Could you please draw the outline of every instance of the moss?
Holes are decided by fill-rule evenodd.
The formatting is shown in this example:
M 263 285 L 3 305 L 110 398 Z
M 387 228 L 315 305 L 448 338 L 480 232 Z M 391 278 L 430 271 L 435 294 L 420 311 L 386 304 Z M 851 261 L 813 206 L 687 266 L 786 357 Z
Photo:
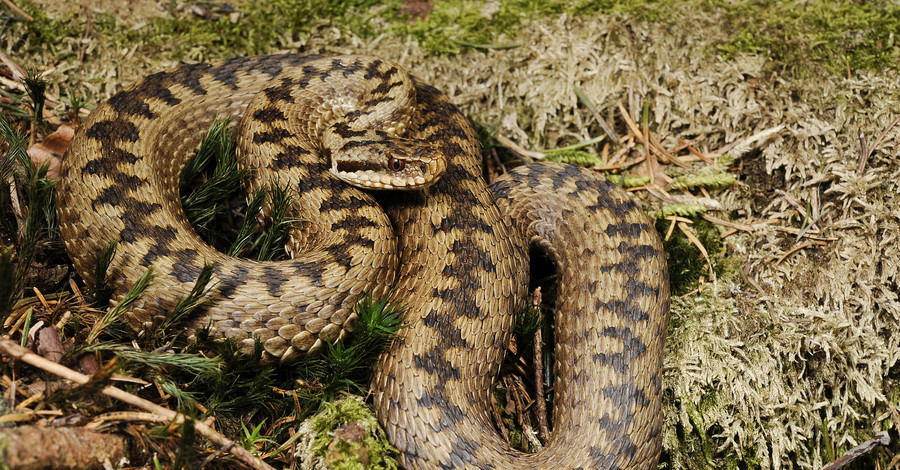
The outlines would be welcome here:
M 664 243 L 673 295 L 682 295 L 697 288 L 700 278 L 709 276 L 708 265 L 698 247 L 691 242 L 681 231 L 676 229 Z M 704 219 L 694 218 L 691 227 L 707 251 L 710 258 L 713 262 L 713 269 L 717 276 L 733 271 L 732 263 L 723 263 L 717 262 L 717 255 L 722 251 L 723 243 L 716 226 Z M 661 219 L 656 222 L 656 228 L 662 235 L 668 231 L 669 220 Z
M 900 30 L 900 6 L 884 1 L 858 2 L 845 2 L 833 0 L 813 0 L 802 2 L 771 2 L 751 0 L 740 2 L 707 2 L 717 9 L 721 8 L 727 21 L 731 23 L 735 32 L 731 40 L 717 46 L 716 50 L 729 60 L 742 53 L 767 55 L 787 71 L 805 77 L 815 73 L 822 67 L 833 73 L 845 75 L 848 65 L 851 70 L 880 70 L 886 67 L 897 67 L 898 49 L 894 43 L 893 34 Z
M 19 5 L 21 9 L 33 17 L 35 21 L 21 21 L 13 28 L 23 28 L 22 39 L 34 45 L 34 47 L 43 49 L 45 53 L 55 56 L 59 53 L 58 47 L 64 38 L 70 38 L 81 37 L 84 33 L 85 23 L 79 19 L 79 11 L 75 9 L 63 17 L 51 20 L 45 13 L 30 0 L 26 0 Z
M 527 20 L 557 16 L 563 14 L 590 15 L 598 13 L 628 13 L 636 19 L 651 21 L 661 17 L 665 3 L 640 0 L 620 2 L 608 0 L 585 0 L 573 2 L 560 0 L 517 0 L 486 2 L 467 0 L 450 0 L 437 3 L 427 19 L 413 21 L 409 24 L 398 27 L 398 31 L 414 36 L 428 52 L 440 54 L 453 54 L 461 52 L 466 45 L 495 46 L 510 46 L 514 43 L 520 26 Z
M 548 162 L 560 162 L 573 164 L 588 167 L 602 164 L 603 162 L 599 157 L 591 153 L 577 150 L 563 150 L 559 151 L 551 151 L 546 153 L 546 157 L 542 160 Z M 627 182 L 633 182 L 630 178 Z
M 328 468 L 338 470 L 361 470 L 365 468 L 396 469 L 400 466 L 393 455 L 397 453 L 396 449 L 388 443 L 386 435 L 379 425 L 373 413 L 365 405 L 361 397 L 347 396 L 344 400 L 324 404 L 322 410 L 303 422 L 298 432 L 299 438 L 297 455 L 303 463 L 301 468 L 306 469 Z M 334 430 L 349 423 L 355 423 L 366 432 L 360 442 L 335 438 Z
M 368 0 L 329 2 L 299 2 L 284 0 L 272 0 L 263 2 L 244 1 L 236 5 L 234 9 L 242 14 L 234 23 L 227 14 L 218 14 L 212 19 L 201 19 L 195 16 L 180 14 L 153 18 L 146 27 L 138 29 L 109 27 L 106 32 L 116 46 L 140 44 L 147 48 L 166 50 L 168 58 L 180 59 L 186 57 L 206 60 L 243 55 L 255 55 L 274 52 L 322 22 L 329 23 L 362 37 L 370 37 L 377 31 L 371 20 L 374 15 L 368 11 L 379 2 Z

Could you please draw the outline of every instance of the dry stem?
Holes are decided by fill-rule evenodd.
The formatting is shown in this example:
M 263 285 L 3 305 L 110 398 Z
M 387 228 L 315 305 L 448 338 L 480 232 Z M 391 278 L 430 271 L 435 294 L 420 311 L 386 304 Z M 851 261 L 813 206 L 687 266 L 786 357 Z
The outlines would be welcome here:
M 0 350 L 9 355 L 40 369 L 81 385 L 88 383 L 92 377 L 77 372 L 66 367 L 48 360 L 23 348 L 10 339 L 3 336 L 0 340 Z M 202 422 L 195 422 L 195 429 L 211 441 L 227 450 L 251 468 L 261 470 L 273 470 L 275 469 L 259 459 L 241 446 Z M 176 423 L 181 423 L 185 419 L 183 415 L 112 386 L 107 386 L 102 389 L 102 393 L 110 397 L 158 415 Z

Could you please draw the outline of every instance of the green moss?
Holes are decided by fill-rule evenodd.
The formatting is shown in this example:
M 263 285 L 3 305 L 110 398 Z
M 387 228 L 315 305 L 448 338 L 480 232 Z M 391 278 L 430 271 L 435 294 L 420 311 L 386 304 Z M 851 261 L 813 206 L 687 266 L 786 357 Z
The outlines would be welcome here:
M 271 0 L 261 2 L 247 1 L 239 3 L 234 7 L 242 16 L 233 23 L 227 14 L 218 14 L 214 19 L 199 19 L 194 16 L 171 16 L 155 18 L 145 27 L 135 30 L 130 28 L 115 32 L 110 38 L 117 45 L 142 44 L 150 48 L 161 48 L 167 51 L 167 57 L 180 58 L 199 54 L 202 59 L 255 55 L 274 52 L 299 35 L 307 34 L 314 26 L 325 22 L 363 37 L 369 37 L 377 32 L 371 19 L 376 15 L 369 11 L 380 2 L 365 0 L 330 2 L 308 1 Z
M 694 456 L 696 464 L 700 464 L 704 468 L 713 469 L 717 467 L 714 457 L 716 450 L 716 443 L 710 433 L 710 423 L 706 422 L 705 414 L 716 407 L 716 394 L 714 390 L 705 390 L 701 395 L 698 403 L 685 403 L 685 408 L 690 422 L 693 426 L 693 432 L 686 434 L 684 442 L 685 450 Z
M 891 34 L 900 31 L 900 6 L 887 1 L 847 2 L 832 0 L 812 0 L 801 2 L 771 2 L 756 0 L 739 2 L 708 1 L 707 5 L 723 10 L 726 21 L 730 22 L 735 33 L 731 40 L 716 47 L 727 60 L 740 53 L 765 54 L 789 72 L 803 76 L 814 74 L 822 67 L 833 73 L 845 75 L 848 66 L 853 70 L 880 70 L 898 65 L 898 49 Z
M 22 36 L 31 44 L 58 58 L 59 46 L 64 38 L 82 37 L 85 26 L 83 21 L 79 20 L 79 9 L 75 8 L 65 17 L 52 20 L 38 7 L 31 0 L 26 0 L 18 4 L 21 9 L 33 17 L 35 21 L 21 21 L 14 27 L 20 27 L 24 29 Z
M 707 263 L 698 247 L 691 242 L 681 231 L 676 228 L 669 239 L 664 243 L 670 277 L 670 281 L 673 295 L 682 295 L 697 288 L 700 277 L 709 278 L 709 271 Z M 717 255 L 722 249 L 723 244 L 716 226 L 704 219 L 695 218 L 691 227 L 713 261 L 713 269 L 717 276 L 733 271 L 731 265 L 717 262 Z M 667 232 L 670 220 L 661 219 L 656 222 L 656 229 L 663 235 Z
M 443 54 L 453 54 L 461 52 L 465 43 L 476 44 L 481 48 L 501 46 L 508 47 L 515 43 L 517 33 L 523 22 L 532 19 L 553 17 L 564 13 L 580 15 L 590 15 L 598 13 L 627 13 L 640 20 L 653 20 L 661 16 L 665 3 L 637 0 L 620 2 L 609 0 L 584 0 L 575 2 L 559 0 L 511 0 L 487 3 L 473 0 L 451 0 L 437 3 L 428 18 L 399 26 L 398 30 L 419 40 L 424 49 L 432 53 Z
M 390 445 L 384 432 L 379 425 L 372 411 L 367 408 L 361 398 L 356 396 L 348 396 L 344 399 L 334 403 L 326 403 L 321 411 L 305 421 L 298 430 L 299 438 L 297 455 L 305 464 L 304 468 L 326 468 L 338 470 L 361 470 L 365 468 L 376 468 L 389 470 L 400 468 L 397 461 L 393 456 L 399 451 Z M 354 422 L 366 432 L 361 442 L 351 441 L 335 438 L 334 431 L 339 427 Z M 360 457 L 361 450 L 368 458 L 367 466 Z

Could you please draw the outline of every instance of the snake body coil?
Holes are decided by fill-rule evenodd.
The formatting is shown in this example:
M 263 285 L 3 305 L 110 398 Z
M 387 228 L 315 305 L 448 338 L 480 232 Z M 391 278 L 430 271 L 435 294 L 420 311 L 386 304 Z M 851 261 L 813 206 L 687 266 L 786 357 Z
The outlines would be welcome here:
M 78 272 L 91 283 L 98 254 L 113 240 L 121 244 L 109 273 L 120 297 L 150 265 L 158 275 L 128 319 L 140 331 L 153 326 L 191 287 L 204 262 L 216 262 L 214 288 L 192 325 L 212 325 L 214 333 L 239 339 L 248 347 L 259 336 L 270 356 L 287 362 L 341 336 L 354 322 L 353 306 L 363 291 L 392 292 L 407 306 L 407 328 L 380 359 L 372 382 L 377 413 L 408 469 L 445 468 L 547 469 L 556 468 L 651 468 L 659 458 L 661 435 L 661 358 L 668 311 L 668 284 L 662 247 L 647 217 L 612 184 L 586 170 L 558 164 L 535 164 L 518 168 L 488 188 L 481 177 L 480 153 L 472 126 L 443 94 L 382 60 L 360 57 L 319 58 L 280 55 L 193 65 L 148 77 L 99 107 L 78 132 L 64 160 L 58 199 L 61 233 Z M 294 215 L 310 220 L 293 238 L 296 259 L 282 262 L 257 262 L 227 257 L 204 244 L 189 226 L 179 204 L 178 181 L 181 170 L 213 120 L 220 115 L 242 116 L 242 139 L 255 187 L 290 178 L 297 202 Z M 555 321 L 556 379 L 552 434 L 545 449 L 535 454 L 514 453 L 495 433 L 490 415 L 490 388 L 510 339 L 515 308 L 525 296 L 529 244 L 544 250 L 557 265 L 560 284 Z M 430 188 L 378 195 L 387 217 L 370 195 L 336 179 L 342 171 L 362 185 Z M 383 176 L 364 163 L 338 160 L 337 152 L 363 150 L 404 176 Z M 325 97 L 312 100 L 302 93 L 311 87 Z

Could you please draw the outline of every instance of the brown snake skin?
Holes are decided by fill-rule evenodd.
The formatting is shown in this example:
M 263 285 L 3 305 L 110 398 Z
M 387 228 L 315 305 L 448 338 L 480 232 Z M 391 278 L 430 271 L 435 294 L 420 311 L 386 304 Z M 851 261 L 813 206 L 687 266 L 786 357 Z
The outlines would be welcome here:
M 378 362 L 372 384 L 377 414 L 407 469 L 458 468 L 532 469 L 581 468 L 649 469 L 655 466 L 661 450 L 661 359 L 668 314 L 668 279 L 662 247 L 650 221 L 616 186 L 589 171 L 561 164 L 532 164 L 515 169 L 488 188 L 482 177 L 480 150 L 472 126 L 441 92 L 415 79 L 408 119 L 374 109 L 400 99 L 392 91 L 406 74 L 383 60 L 355 57 L 319 58 L 281 55 L 193 65 L 150 76 L 99 107 L 79 130 L 64 160 L 57 200 L 62 237 L 79 273 L 90 283 L 97 256 L 112 240 L 121 242 L 109 275 L 117 284 L 118 299 L 151 264 L 158 277 L 128 318 L 136 330 L 146 330 L 189 291 L 204 261 L 216 261 L 215 287 L 193 323 L 252 345 L 252 336 L 262 337 L 267 353 L 286 362 L 341 336 L 354 322 L 353 306 L 364 291 L 388 292 L 406 305 L 408 325 Z M 256 171 L 254 186 L 289 177 L 297 194 L 296 216 L 310 220 L 295 237 L 296 260 L 263 263 L 227 257 L 204 244 L 189 226 L 178 202 L 178 177 L 216 115 L 242 116 L 243 148 L 261 147 L 272 158 L 247 164 Z M 555 385 L 551 435 L 543 451 L 529 455 L 510 450 L 494 429 L 490 412 L 490 390 L 511 336 L 514 313 L 526 295 L 529 244 L 544 250 L 558 267 L 559 290 L 555 318 Z M 317 142 L 326 127 L 338 135 L 338 147 L 352 147 L 359 130 L 346 127 L 359 118 L 379 134 L 361 139 L 392 150 L 396 132 L 447 158 L 445 174 L 429 189 L 377 194 L 387 216 L 369 194 L 335 179 L 329 171 L 331 151 Z M 301 91 L 319 83 L 318 93 L 339 95 L 340 111 L 315 112 L 315 105 L 328 100 L 303 98 Z M 348 104 L 342 90 L 346 80 L 371 85 Z M 297 120 L 306 136 L 294 141 L 277 122 Z M 301 103 L 296 112 L 280 111 L 298 98 Z M 380 126 L 379 118 L 402 126 Z

